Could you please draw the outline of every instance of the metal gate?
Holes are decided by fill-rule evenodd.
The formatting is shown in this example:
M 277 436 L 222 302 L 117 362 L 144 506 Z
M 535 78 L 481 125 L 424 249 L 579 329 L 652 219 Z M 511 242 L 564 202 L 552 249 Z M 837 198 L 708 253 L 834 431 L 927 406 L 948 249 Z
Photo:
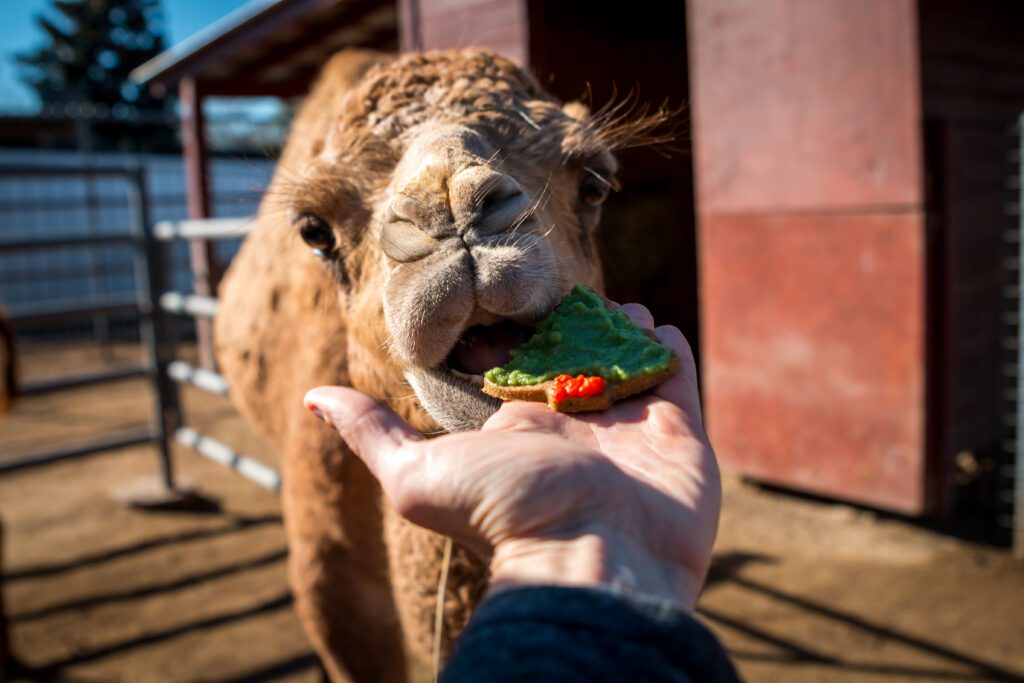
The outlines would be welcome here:
M 0 180 L 13 178 L 70 179 L 113 178 L 123 185 L 125 206 L 128 211 L 130 229 L 124 234 L 69 234 L 14 238 L 0 241 L 0 254 L 20 254 L 59 249 L 78 251 L 113 246 L 129 246 L 133 253 L 134 296 L 114 295 L 68 306 L 58 305 L 11 316 L 15 331 L 42 324 L 118 315 L 138 316 L 140 338 L 146 351 L 146 362 L 104 371 L 78 375 L 21 386 L 20 393 L 30 396 L 138 377 L 150 377 L 157 413 L 151 426 L 116 435 L 91 440 L 66 447 L 35 452 L 0 462 L 0 473 L 118 448 L 152 442 L 156 446 L 162 479 L 169 486 L 174 481 L 166 427 L 170 414 L 159 407 L 175 403 L 167 392 L 169 383 L 160 379 L 165 376 L 166 354 L 161 341 L 167 337 L 161 316 L 155 314 L 153 303 L 161 271 L 155 243 L 147 227 L 149 223 L 145 171 L 141 168 L 93 168 L 46 166 L 4 166 L 0 168 Z
M 12 316 L 11 321 L 16 331 L 41 324 L 119 315 L 137 316 L 140 340 L 145 350 L 146 362 L 20 386 L 19 394 L 31 396 L 140 377 L 148 377 L 155 407 L 151 425 L 113 436 L 107 436 L 68 446 L 36 452 L 0 461 L 1 473 L 135 445 L 150 443 L 156 447 L 161 482 L 168 492 L 176 489 L 171 444 L 172 439 L 231 469 L 252 482 L 277 493 L 281 485 L 278 471 L 184 424 L 178 385 L 186 383 L 219 396 L 228 396 L 228 383 L 216 372 L 192 366 L 177 357 L 177 340 L 170 330 L 170 315 L 213 317 L 217 310 L 217 299 L 165 290 L 169 287 L 168 246 L 176 240 L 236 239 L 245 235 L 252 219 L 220 219 L 162 222 L 150 228 L 145 169 L 138 167 L 122 168 L 0 165 L 0 178 L 20 178 L 80 179 L 97 177 L 114 178 L 124 184 L 125 204 L 130 214 L 130 229 L 124 234 L 77 234 L 30 236 L 0 240 L 0 255 L 63 249 L 86 250 L 112 246 L 129 246 L 132 250 L 133 296 L 113 296 L 68 306 L 54 306 Z
M 1007 212 L 1015 218 L 1015 227 L 1007 236 L 1007 240 L 1015 249 L 1015 255 L 1010 258 L 1006 268 L 1008 280 L 1005 314 L 1008 325 L 1008 336 L 1004 347 L 1015 356 L 1008 365 L 1010 384 L 1008 391 L 1008 404 L 1012 409 L 1006 420 L 1014 432 L 1013 438 L 1007 439 L 1004 451 L 1004 461 L 1000 464 L 997 496 L 1000 509 L 1000 523 L 1011 530 L 1015 556 L 1024 560 L 1024 345 L 1021 338 L 1021 325 L 1024 320 L 1024 271 L 1024 207 L 1024 113 L 1022 113 L 1012 131 L 1012 143 L 1009 158 L 1011 165 L 1008 186 L 1012 194 L 1007 203 Z

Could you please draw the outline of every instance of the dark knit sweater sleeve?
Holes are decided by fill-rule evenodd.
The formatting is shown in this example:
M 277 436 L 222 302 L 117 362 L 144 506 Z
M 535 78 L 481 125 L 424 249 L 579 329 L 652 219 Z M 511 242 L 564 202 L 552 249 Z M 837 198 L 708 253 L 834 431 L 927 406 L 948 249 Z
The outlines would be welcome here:
M 648 681 L 680 683 L 723 682 L 739 681 L 728 657 L 714 636 L 691 616 L 664 602 L 610 591 L 554 587 L 512 589 L 485 599 L 456 643 L 452 656 L 440 679 L 442 683 L 525 681 L 594 682 Z

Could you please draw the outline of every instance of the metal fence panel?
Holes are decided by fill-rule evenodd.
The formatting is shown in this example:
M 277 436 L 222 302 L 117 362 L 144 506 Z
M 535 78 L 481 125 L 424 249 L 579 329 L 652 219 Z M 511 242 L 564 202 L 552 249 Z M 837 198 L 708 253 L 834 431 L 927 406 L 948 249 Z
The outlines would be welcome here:
M 20 168 L 0 164 L 0 186 L 8 195 L 12 186 L 32 181 L 38 189 L 52 185 L 73 192 L 69 183 L 102 180 L 116 182 L 121 193 L 121 206 L 128 218 L 127 230 L 98 233 L 93 230 L 83 236 L 78 228 L 62 227 L 61 240 L 49 241 L 46 234 L 22 234 L 4 238 L 0 254 L 16 258 L 27 254 L 49 258 L 63 249 L 79 250 L 83 261 L 91 261 L 92 252 L 114 242 L 128 253 L 127 264 L 131 282 L 124 292 L 95 291 L 91 289 L 47 303 L 37 301 L 14 311 L 12 318 L 16 330 L 90 317 L 95 321 L 103 317 L 119 315 L 135 317 L 140 327 L 140 335 L 148 350 L 148 363 L 38 382 L 26 386 L 30 395 L 120 380 L 142 374 L 152 377 L 157 416 L 154 424 L 140 427 L 127 433 L 5 459 L 0 465 L 0 472 L 49 463 L 140 443 L 155 442 L 161 458 L 161 469 L 166 487 L 174 488 L 168 437 L 179 425 L 176 393 L 172 382 L 164 376 L 171 353 L 169 337 L 164 329 L 162 316 L 155 315 L 155 288 L 162 279 L 162 262 L 158 246 L 150 231 L 145 171 L 139 168 L 95 169 L 52 166 L 48 167 Z
M 1015 261 L 1007 270 L 1013 275 L 1016 284 L 1013 296 L 1009 297 L 1009 311 L 1013 316 L 1010 326 L 1014 331 L 1011 341 L 1015 342 L 1016 358 L 1016 368 L 1011 377 L 1015 383 L 1014 420 L 1016 428 L 1016 437 L 1009 445 L 1008 452 L 1011 457 L 1002 467 L 998 502 L 1009 510 L 1004 516 L 1004 523 L 1012 529 L 1014 552 L 1018 558 L 1024 559 L 1024 380 L 1024 346 L 1021 342 L 1021 323 L 1024 319 L 1024 280 L 1021 266 L 1024 262 L 1024 197 L 1024 113 L 1022 113 L 1014 129 L 1010 158 L 1012 168 L 1009 184 L 1011 198 L 1006 208 L 1009 214 L 1016 217 L 1017 233 L 1011 241 L 1016 245 L 1017 255 Z

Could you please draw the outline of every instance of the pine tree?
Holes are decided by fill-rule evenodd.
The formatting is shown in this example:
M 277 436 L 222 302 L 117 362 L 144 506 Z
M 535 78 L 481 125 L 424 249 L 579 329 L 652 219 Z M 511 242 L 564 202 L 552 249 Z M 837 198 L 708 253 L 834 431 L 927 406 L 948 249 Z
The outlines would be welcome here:
M 170 111 L 168 100 L 155 98 L 147 89 L 135 86 L 128 77 L 132 69 L 163 51 L 165 44 L 159 0 L 53 0 L 54 16 L 38 15 L 36 19 L 49 43 L 33 51 L 15 56 L 22 69 L 22 78 L 39 95 L 44 113 L 88 118 L 93 147 L 99 149 L 166 149 L 175 145 L 175 137 L 167 122 Z

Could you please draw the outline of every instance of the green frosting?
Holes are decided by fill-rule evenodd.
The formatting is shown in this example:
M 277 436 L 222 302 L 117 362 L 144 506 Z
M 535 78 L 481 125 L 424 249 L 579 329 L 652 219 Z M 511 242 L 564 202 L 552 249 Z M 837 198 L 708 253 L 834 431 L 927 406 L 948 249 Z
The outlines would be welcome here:
M 667 367 L 671 359 L 671 350 L 652 340 L 624 314 L 607 310 L 603 299 L 587 287 L 577 283 L 550 315 L 542 321 L 531 338 L 524 344 L 510 351 L 510 362 L 504 366 L 491 369 L 483 375 L 493 384 L 503 386 L 529 386 L 549 380 L 560 374 L 599 376 L 610 381 L 623 381 L 639 375 L 659 372 Z

